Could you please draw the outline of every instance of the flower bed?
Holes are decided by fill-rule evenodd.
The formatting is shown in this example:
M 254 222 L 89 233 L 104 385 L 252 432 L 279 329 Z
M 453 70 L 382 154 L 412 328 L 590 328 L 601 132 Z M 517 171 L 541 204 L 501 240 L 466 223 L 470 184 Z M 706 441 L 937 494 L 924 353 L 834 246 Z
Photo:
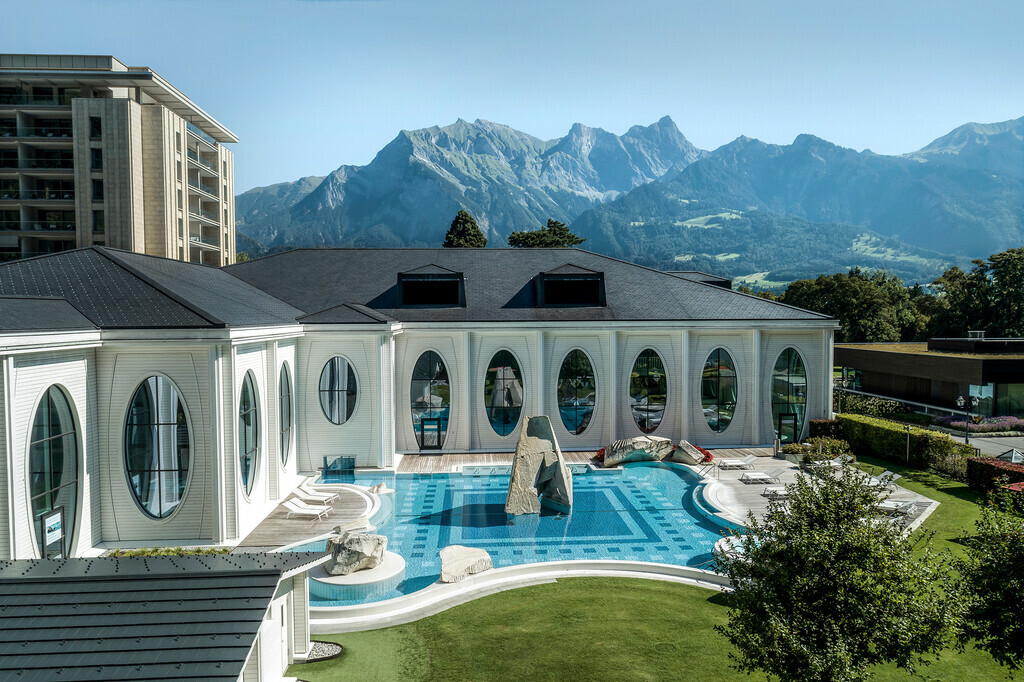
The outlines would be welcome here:
M 971 433 L 988 433 L 1014 431 L 1024 432 L 1024 419 L 1012 416 L 987 417 L 982 419 L 979 423 L 972 422 L 968 424 L 965 419 L 950 416 L 937 419 L 935 424 L 954 430 L 962 431 L 967 427 Z

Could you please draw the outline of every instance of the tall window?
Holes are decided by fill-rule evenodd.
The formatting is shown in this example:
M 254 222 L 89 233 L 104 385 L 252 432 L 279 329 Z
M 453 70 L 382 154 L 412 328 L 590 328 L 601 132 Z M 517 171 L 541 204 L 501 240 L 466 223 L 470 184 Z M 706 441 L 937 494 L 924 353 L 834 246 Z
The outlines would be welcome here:
M 352 415 L 356 406 L 357 392 L 357 386 L 355 374 L 350 364 L 344 357 L 337 356 L 330 359 L 324 367 L 320 376 L 319 389 L 320 404 L 326 417 L 335 424 L 344 424 Z
M 440 355 L 433 351 L 427 351 L 419 357 L 413 370 L 410 394 L 412 421 L 418 445 L 422 449 L 440 449 L 443 444 L 448 425 L 450 402 L 450 387 L 447 369 Z
M 166 518 L 176 509 L 182 499 L 187 482 L 190 465 L 190 433 L 183 402 L 176 388 L 166 378 L 155 376 L 147 379 L 136 390 L 130 403 L 124 433 L 126 471 L 134 497 L 145 512 L 155 518 Z
M 31 508 L 40 556 L 48 556 L 40 523 L 41 518 L 56 509 L 63 508 L 63 527 L 64 546 L 60 551 L 65 555 L 70 550 L 72 536 L 75 526 L 78 480 L 77 436 L 71 406 L 64 392 L 56 386 L 51 386 L 46 391 L 36 411 L 31 430 L 28 458 L 29 465 Z
M 523 388 L 521 380 L 521 371 L 515 356 L 507 350 L 501 350 L 493 356 L 485 375 L 484 388 L 485 409 L 491 426 L 498 435 L 507 436 L 515 429 L 519 421 L 523 403 Z
M 705 362 L 702 376 L 701 393 L 703 413 L 708 425 L 713 431 L 722 432 L 729 426 L 734 415 L 737 401 L 736 371 L 732 358 L 724 348 L 714 349 Z
M 93 232 L 97 234 L 105 234 L 105 218 L 103 210 L 93 210 Z
M 98 148 L 90 148 L 90 170 L 103 170 L 103 158 L 102 149 Z
M 100 139 L 102 136 L 102 127 L 101 118 L 93 116 L 89 118 L 89 137 L 92 139 Z
M 667 397 L 667 380 L 663 362 L 659 354 L 654 350 L 649 348 L 642 351 L 637 358 L 632 369 L 630 379 L 630 403 L 632 415 L 640 430 L 648 434 L 654 432 L 660 425 L 665 413 Z
M 557 392 L 560 417 L 565 428 L 572 434 L 582 434 L 587 428 L 592 420 L 596 402 L 596 386 L 594 370 L 589 357 L 581 349 L 574 349 L 567 354 L 562 363 L 557 380 Z
M 279 379 L 279 411 L 280 433 L 280 447 L 282 464 L 287 464 L 291 444 L 293 420 L 293 409 L 290 372 L 287 364 L 282 364 Z
M 259 418 L 258 400 L 255 388 L 255 380 L 250 370 L 245 376 L 242 385 L 239 403 L 238 436 L 238 452 L 241 475 L 241 483 L 247 495 L 251 493 L 256 478 L 259 452 L 259 432 L 258 428 Z
M 785 443 L 798 441 L 801 433 L 804 420 L 806 403 L 806 372 L 804 364 L 798 352 L 792 348 L 786 348 L 779 356 L 773 369 L 771 395 L 773 418 L 776 437 Z
M 102 179 L 92 179 L 92 201 L 103 201 L 104 197 L 104 187 Z

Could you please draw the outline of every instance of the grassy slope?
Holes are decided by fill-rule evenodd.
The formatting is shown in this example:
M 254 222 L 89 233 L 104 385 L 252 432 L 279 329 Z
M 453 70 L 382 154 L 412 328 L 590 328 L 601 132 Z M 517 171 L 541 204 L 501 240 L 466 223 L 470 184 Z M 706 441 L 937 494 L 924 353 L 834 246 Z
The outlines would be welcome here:
M 577 578 L 495 594 L 410 624 L 368 632 L 320 636 L 346 645 L 345 656 L 330 662 L 293 666 L 288 673 L 310 681 L 347 679 L 372 680 L 562 680 L 653 680 L 657 679 L 760 680 L 762 675 L 742 675 L 729 668 L 729 645 L 712 627 L 725 622 L 727 609 L 721 594 L 691 586 L 644 580 L 604 578 Z M 959 555 L 963 548 L 954 540 L 978 518 L 977 497 L 963 485 L 926 472 L 904 471 L 901 466 L 863 457 L 862 464 L 878 473 L 885 467 L 904 474 L 901 484 L 942 503 L 924 525 L 935 533 L 936 544 Z M 923 680 L 998 680 L 1007 677 L 987 654 L 969 648 L 964 654 L 946 650 L 937 662 L 919 671 Z M 908 680 L 912 676 L 891 666 L 877 670 L 876 680 Z

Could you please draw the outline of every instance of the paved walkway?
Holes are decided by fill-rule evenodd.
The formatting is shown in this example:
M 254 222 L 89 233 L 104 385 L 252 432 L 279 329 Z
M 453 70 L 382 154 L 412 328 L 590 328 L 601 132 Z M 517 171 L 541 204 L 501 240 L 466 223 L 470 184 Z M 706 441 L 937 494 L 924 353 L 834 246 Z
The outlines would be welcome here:
M 308 517 L 288 516 L 288 510 L 281 504 L 269 515 L 240 543 L 235 551 L 262 551 L 293 543 L 332 531 L 338 525 L 355 519 L 368 513 L 370 498 L 350 488 L 335 486 L 322 486 L 324 490 L 339 493 L 339 499 L 330 504 L 332 511 L 325 519 L 312 519 Z M 285 499 L 296 499 L 294 494 Z
M 801 473 L 799 466 L 786 460 L 773 458 L 771 448 L 764 448 L 755 453 L 759 455 L 751 469 L 712 469 L 707 472 L 713 483 L 705 488 L 705 495 L 709 504 L 724 512 L 735 521 L 744 521 L 750 511 L 760 520 L 768 510 L 770 499 L 764 495 L 767 485 L 746 483 L 741 480 L 744 473 L 751 471 L 779 474 L 779 483 L 774 485 L 793 484 Z M 937 507 L 938 503 L 899 486 L 898 481 L 887 499 L 897 502 L 916 502 L 914 511 L 907 519 L 907 526 L 914 529 Z M 735 457 L 734 450 L 712 450 L 716 460 Z
M 970 445 L 978 449 L 982 455 L 991 456 L 995 456 L 1012 449 L 1016 449 L 1024 451 L 1024 436 L 1004 437 L 989 437 L 972 435 L 970 438 Z M 961 443 L 965 442 L 963 435 L 953 435 L 954 439 Z

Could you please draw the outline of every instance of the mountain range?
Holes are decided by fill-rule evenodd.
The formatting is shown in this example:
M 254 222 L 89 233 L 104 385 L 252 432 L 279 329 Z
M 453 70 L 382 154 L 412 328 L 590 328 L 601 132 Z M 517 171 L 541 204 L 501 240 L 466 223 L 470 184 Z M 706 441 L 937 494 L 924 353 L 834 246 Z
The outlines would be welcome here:
M 503 246 L 510 231 L 538 228 L 551 218 L 565 222 L 588 241 L 582 247 L 662 269 L 703 269 L 761 286 L 778 286 L 793 279 L 854 267 L 886 267 L 911 281 L 930 281 L 947 266 L 1024 243 L 1024 118 L 997 124 L 965 124 L 917 151 L 897 157 L 847 149 L 810 135 L 799 135 L 791 145 L 773 145 L 743 136 L 711 152 L 693 146 L 668 116 L 649 126 L 634 126 L 621 136 L 575 123 L 564 137 L 544 141 L 501 124 L 480 120 L 399 133 L 367 166 L 342 166 L 325 178 L 312 177 L 251 190 L 236 197 L 240 249 L 253 255 L 298 246 L 439 246 L 452 218 L 461 207 L 473 213 L 492 246 Z

